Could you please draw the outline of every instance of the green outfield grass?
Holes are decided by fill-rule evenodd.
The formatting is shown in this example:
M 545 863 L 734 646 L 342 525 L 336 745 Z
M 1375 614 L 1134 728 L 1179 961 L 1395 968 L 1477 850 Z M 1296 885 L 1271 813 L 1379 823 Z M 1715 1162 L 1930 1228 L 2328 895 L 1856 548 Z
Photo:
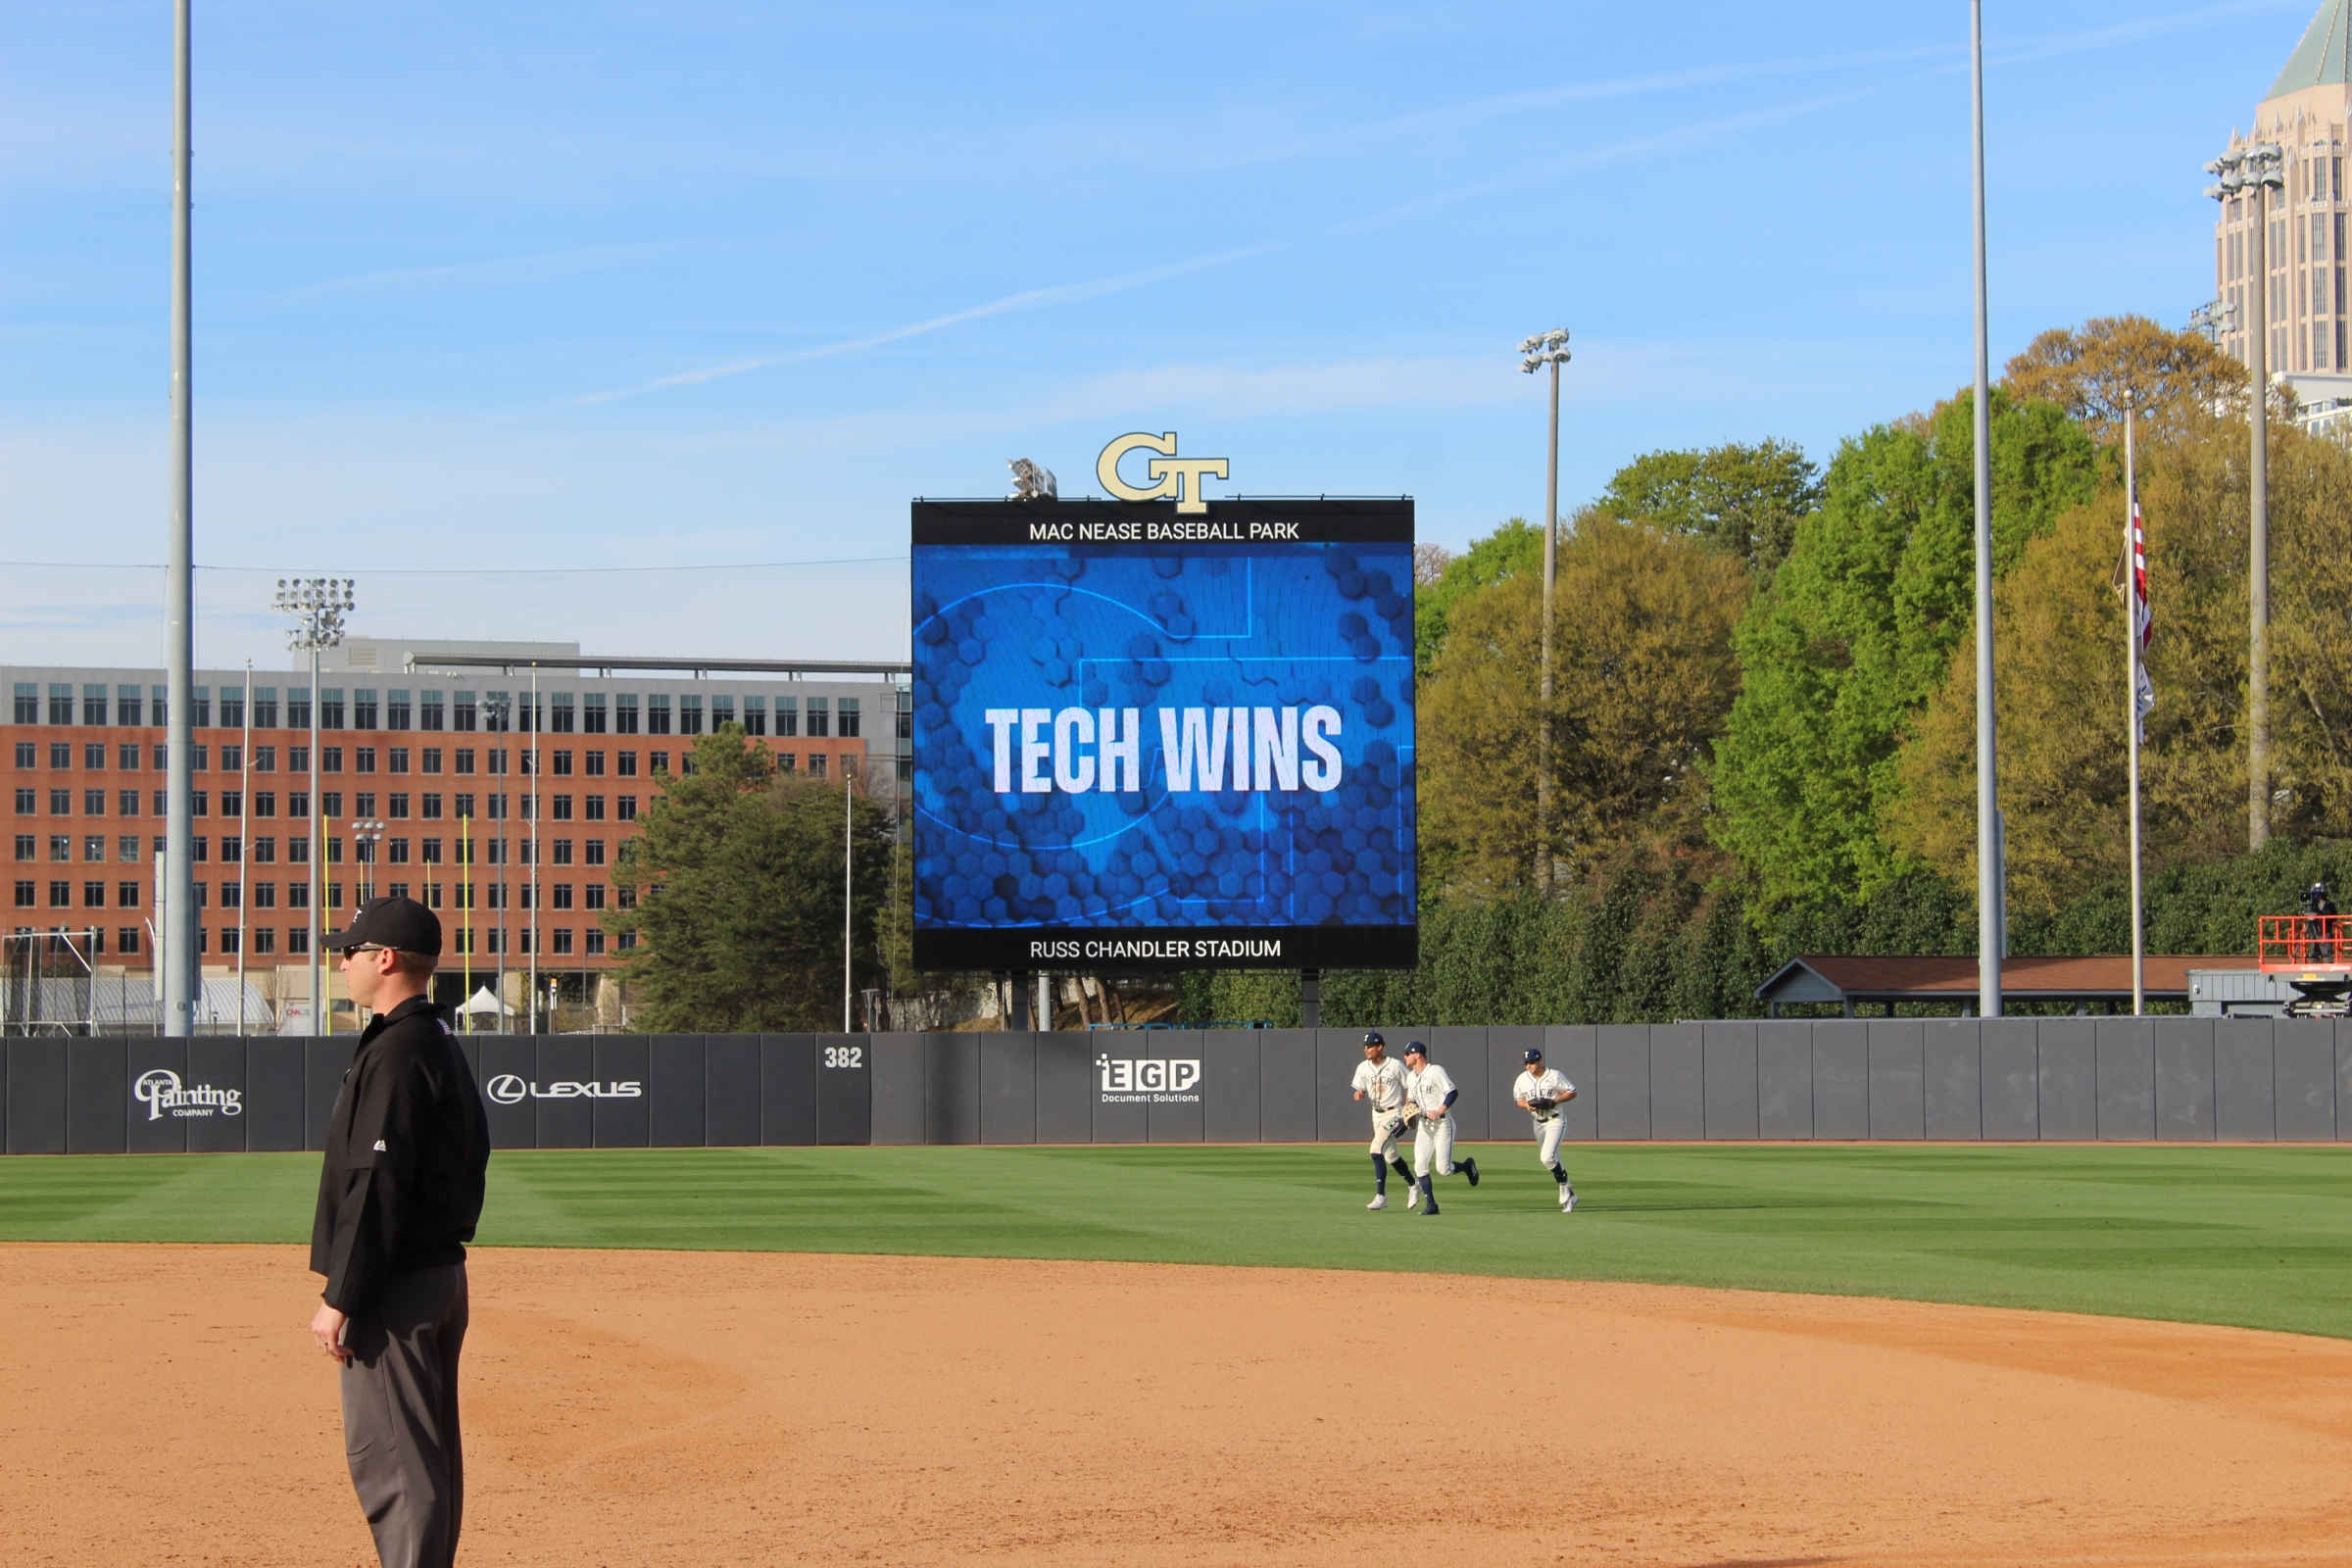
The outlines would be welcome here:
M 1400 1206 L 1368 1214 L 1369 1163 L 1357 1149 L 1282 1147 L 958 1148 L 514 1152 L 495 1156 L 481 1245 L 825 1251 L 1301 1266 L 1638 1281 L 1984 1303 L 2241 1325 L 2352 1338 L 2352 1148 L 1610 1146 L 1570 1151 L 1583 1205 L 1563 1217 L 1527 1145 L 1480 1147 L 1486 1181 L 1473 1193 L 1458 1177 L 1440 1182 L 1443 1215 L 1425 1220 Z M 0 1160 L 0 1241 L 291 1242 L 307 1240 L 318 1155 L 17 1157 Z

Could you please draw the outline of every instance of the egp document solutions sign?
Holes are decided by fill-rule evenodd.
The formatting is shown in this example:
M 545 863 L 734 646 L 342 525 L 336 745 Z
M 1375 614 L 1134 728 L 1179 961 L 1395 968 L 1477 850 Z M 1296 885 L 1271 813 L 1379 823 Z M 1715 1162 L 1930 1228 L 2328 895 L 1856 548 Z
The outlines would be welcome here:
M 1114 484 L 1117 442 L 1102 465 L 1108 489 L 1155 497 L 1140 501 L 915 502 L 912 516 L 915 962 L 926 968 L 983 970 L 1409 966 L 1416 960 L 1411 500 L 1202 500 L 1168 478 L 1153 492 Z M 1121 439 L 1172 455 L 1174 437 Z M 1201 463 L 1152 464 L 1185 474 L 1197 488 Z

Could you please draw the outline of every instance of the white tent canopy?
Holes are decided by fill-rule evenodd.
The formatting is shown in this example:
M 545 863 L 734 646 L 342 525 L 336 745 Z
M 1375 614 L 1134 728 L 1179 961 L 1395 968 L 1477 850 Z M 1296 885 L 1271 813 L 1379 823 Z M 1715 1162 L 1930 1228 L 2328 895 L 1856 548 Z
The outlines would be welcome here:
M 487 986 L 483 986 L 457 1010 L 462 1015 L 486 1015 L 512 1017 L 516 1015 L 515 1009 L 499 1002 L 492 994 Z

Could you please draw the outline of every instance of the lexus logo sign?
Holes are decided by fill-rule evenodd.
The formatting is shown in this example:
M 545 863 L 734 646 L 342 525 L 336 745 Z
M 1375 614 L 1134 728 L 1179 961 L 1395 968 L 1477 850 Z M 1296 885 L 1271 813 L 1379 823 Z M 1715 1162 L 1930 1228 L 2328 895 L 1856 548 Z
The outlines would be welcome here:
M 552 1100 L 580 1098 L 595 1099 L 642 1099 L 643 1091 L 641 1081 L 557 1081 L 543 1087 L 513 1074 L 501 1074 L 490 1078 L 484 1090 L 490 1101 L 501 1105 L 513 1105 L 528 1099 Z

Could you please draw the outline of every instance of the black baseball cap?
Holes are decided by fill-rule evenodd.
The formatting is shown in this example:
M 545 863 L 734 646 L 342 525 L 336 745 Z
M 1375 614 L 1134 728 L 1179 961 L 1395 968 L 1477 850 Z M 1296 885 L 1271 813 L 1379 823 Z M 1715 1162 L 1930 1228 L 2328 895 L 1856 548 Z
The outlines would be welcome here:
M 321 943 L 322 951 L 339 954 L 363 946 L 377 946 L 438 957 L 442 950 L 442 932 L 439 920 L 423 904 L 406 897 L 380 897 L 367 901 L 357 909 L 349 929 L 324 936 Z
M 1385 1040 L 1381 1033 L 1376 1031 L 1366 1031 L 1361 1042 L 1364 1047 L 1385 1046 Z
M 1531 1063 L 1543 1060 L 1544 1056 L 1541 1049 L 1529 1048 L 1524 1052 L 1524 1061 Z
M 1428 1054 L 1428 1047 L 1423 1043 L 1417 1040 L 1408 1043 L 1405 1048 L 1406 1054 L 1419 1054 L 1426 1057 Z

